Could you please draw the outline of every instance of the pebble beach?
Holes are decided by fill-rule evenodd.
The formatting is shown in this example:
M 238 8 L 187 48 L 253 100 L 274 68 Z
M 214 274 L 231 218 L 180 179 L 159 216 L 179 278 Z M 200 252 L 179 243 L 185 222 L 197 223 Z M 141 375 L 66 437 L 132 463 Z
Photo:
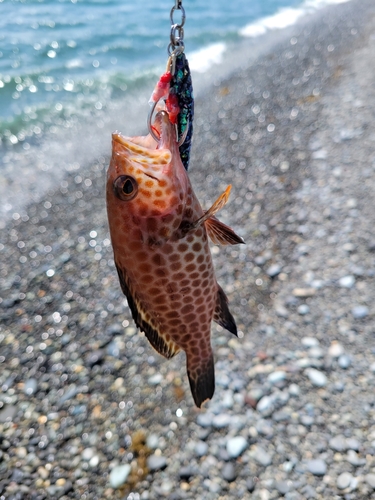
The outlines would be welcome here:
M 26 211 L 0 223 L 0 500 L 46 499 L 209 500 L 250 499 L 254 500 L 357 499 L 375 498 L 375 308 L 375 219 L 374 202 L 375 176 L 375 3 L 370 0 L 356 0 L 327 7 L 276 34 L 260 56 L 244 64 L 228 78 L 215 80 L 196 101 L 193 152 L 189 172 L 195 191 L 205 210 L 232 183 L 231 199 L 218 216 L 244 238 L 246 245 L 226 247 L 211 246 L 218 280 L 228 297 L 239 331 L 238 339 L 213 323 L 212 332 L 216 372 L 216 393 L 201 411 L 194 407 L 188 384 L 183 353 L 168 361 L 159 356 L 136 329 L 118 283 L 108 231 L 104 190 L 109 154 L 67 176 L 39 202 L 29 205 Z

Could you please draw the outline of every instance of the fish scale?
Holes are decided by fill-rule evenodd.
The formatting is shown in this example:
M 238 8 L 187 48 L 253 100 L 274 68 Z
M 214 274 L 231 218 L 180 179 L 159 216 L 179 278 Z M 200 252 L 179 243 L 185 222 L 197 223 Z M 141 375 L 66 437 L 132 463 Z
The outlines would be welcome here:
M 152 346 L 163 356 L 170 358 L 182 350 L 186 353 L 187 372 L 194 401 L 198 407 L 213 396 L 215 386 L 213 353 L 211 346 L 211 320 L 216 321 L 233 333 L 237 332 L 235 322 L 228 308 L 226 296 L 217 282 L 207 237 L 212 231 L 211 226 L 215 226 L 220 243 L 242 243 L 242 239 L 213 216 L 226 201 L 228 192 L 224 193 L 209 211 L 204 212 L 193 190 L 188 176 L 180 157 L 174 125 L 170 123 L 167 112 L 159 112 L 154 123 L 160 134 L 159 146 L 151 136 L 127 138 L 117 133 L 113 135 L 112 157 L 107 176 L 107 210 L 114 257 L 122 289 L 127 298 L 135 323 L 145 334 Z

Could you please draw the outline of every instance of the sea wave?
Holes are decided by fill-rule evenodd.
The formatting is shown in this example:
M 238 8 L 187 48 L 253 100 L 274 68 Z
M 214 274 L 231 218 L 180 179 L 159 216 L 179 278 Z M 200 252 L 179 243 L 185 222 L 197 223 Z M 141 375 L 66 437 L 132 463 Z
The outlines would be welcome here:
M 345 3 L 351 0 L 307 0 L 298 7 L 293 8 L 291 7 L 281 9 L 271 16 L 264 17 L 243 27 L 239 30 L 239 34 L 244 37 L 256 37 L 262 35 L 271 30 L 282 29 L 294 24 L 303 16 L 317 10 L 330 4 L 336 4 Z

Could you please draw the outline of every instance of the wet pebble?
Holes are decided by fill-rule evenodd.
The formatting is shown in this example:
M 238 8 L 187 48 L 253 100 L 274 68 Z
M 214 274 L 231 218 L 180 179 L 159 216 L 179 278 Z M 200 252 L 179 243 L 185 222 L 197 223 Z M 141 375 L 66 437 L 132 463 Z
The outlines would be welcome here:
M 123 465 L 119 465 L 114 467 L 111 471 L 109 476 L 109 480 L 111 487 L 116 489 L 120 487 L 124 484 L 125 484 L 129 475 L 131 470 L 131 466 L 129 464 L 125 464 Z
M 228 482 L 232 482 L 237 478 L 237 474 L 235 465 L 231 462 L 228 462 L 224 464 L 224 465 L 221 472 L 223 478 Z
M 277 264 L 273 264 L 266 271 L 269 277 L 273 278 L 280 274 L 282 269 L 282 267 L 281 266 Z
M 208 450 L 208 444 L 202 441 L 200 441 L 196 443 L 195 448 L 195 452 L 198 457 L 201 457 L 207 454 Z
M 369 310 L 367 306 L 362 305 L 358 305 L 352 308 L 352 314 L 355 319 L 363 319 L 368 316 L 369 312 Z
M 226 427 L 230 424 L 231 420 L 231 416 L 228 414 L 218 414 L 220 415 L 215 415 L 212 421 L 212 424 L 215 428 L 220 429 Z
M 303 315 L 307 315 L 310 311 L 310 307 L 306 304 L 302 304 L 298 306 L 297 310 L 298 314 Z
M 326 474 L 327 469 L 327 465 L 325 461 L 321 459 L 312 459 L 307 462 L 307 470 L 311 473 L 317 476 L 322 476 Z
M 248 441 L 242 436 L 238 436 L 231 438 L 227 441 L 226 448 L 227 451 L 230 458 L 236 458 L 242 454 L 246 449 L 248 445 Z
M 148 457 L 147 462 L 147 466 L 151 473 L 152 472 L 165 469 L 167 466 L 167 461 L 165 457 L 160 455 L 155 455 L 155 454 Z
M 276 371 L 269 374 L 267 378 L 270 383 L 275 384 L 276 384 L 285 380 L 286 376 L 286 372 L 281 370 L 277 371 Z
M 37 380 L 34 378 L 30 378 L 25 382 L 24 389 L 25 394 L 29 395 L 29 396 L 33 394 L 37 391 L 38 385 Z
M 339 285 L 344 288 L 352 288 L 355 283 L 355 277 L 351 275 L 347 275 L 349 276 L 345 276 L 339 279 Z
M 262 415 L 267 416 L 271 415 L 274 410 L 274 402 L 272 398 L 268 396 L 263 396 L 259 401 L 256 407 L 257 411 L 259 411 Z
M 351 357 L 345 354 L 342 354 L 338 359 L 338 364 L 342 369 L 346 369 L 350 367 L 352 363 L 351 358 Z
M 336 482 L 337 488 L 341 490 L 345 489 L 349 487 L 352 481 L 353 477 L 349 472 L 342 472 L 338 477 Z
M 329 447 L 335 451 L 341 452 L 347 449 L 347 442 L 344 436 L 340 435 L 339 435 L 330 439 L 329 443 Z
M 370 473 L 365 476 L 365 480 L 369 486 L 375 490 L 375 475 L 374 473 Z
M 322 372 L 313 368 L 306 369 L 306 373 L 309 379 L 314 386 L 319 387 L 324 387 L 327 383 L 327 379 L 326 375 Z
M 328 351 L 329 356 L 333 357 L 334 358 L 338 358 L 342 355 L 344 354 L 344 350 L 343 346 L 339 343 L 337 342 L 333 342 L 329 348 Z
M 251 457 L 259 464 L 265 467 L 269 466 L 272 462 L 272 458 L 270 454 L 262 447 L 258 445 L 255 445 L 253 449 L 250 452 Z

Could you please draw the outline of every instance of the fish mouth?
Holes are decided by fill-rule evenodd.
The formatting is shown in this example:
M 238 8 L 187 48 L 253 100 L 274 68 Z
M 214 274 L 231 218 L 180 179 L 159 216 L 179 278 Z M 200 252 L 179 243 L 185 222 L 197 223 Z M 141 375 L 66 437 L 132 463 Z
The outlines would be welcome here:
M 132 160 L 142 164 L 165 165 L 170 162 L 176 144 L 176 135 L 175 126 L 171 123 L 167 112 L 162 110 L 157 113 L 154 121 L 153 128 L 159 137 L 158 143 L 150 134 L 146 136 L 139 136 L 127 137 L 118 132 L 114 132 L 112 135 L 114 149 L 119 153 L 123 153 L 128 160 Z
M 172 150 L 176 142 L 176 128 L 171 122 L 168 113 L 164 110 L 160 110 L 156 115 L 155 120 L 153 125 L 153 129 L 158 133 L 159 137 L 159 142 L 157 147 L 161 149 L 165 149 L 164 148 Z
M 157 127 L 154 128 L 160 133 L 161 140 L 158 144 L 151 135 L 145 136 L 141 136 L 127 137 L 118 132 L 112 133 L 113 154 L 121 157 L 126 161 L 126 165 L 133 164 L 137 164 L 140 168 L 142 165 L 145 172 L 151 169 L 156 174 L 161 167 L 163 172 L 171 162 L 172 158 L 172 152 L 167 144 L 169 140 L 168 125 L 169 119 L 162 114 L 157 117 Z

